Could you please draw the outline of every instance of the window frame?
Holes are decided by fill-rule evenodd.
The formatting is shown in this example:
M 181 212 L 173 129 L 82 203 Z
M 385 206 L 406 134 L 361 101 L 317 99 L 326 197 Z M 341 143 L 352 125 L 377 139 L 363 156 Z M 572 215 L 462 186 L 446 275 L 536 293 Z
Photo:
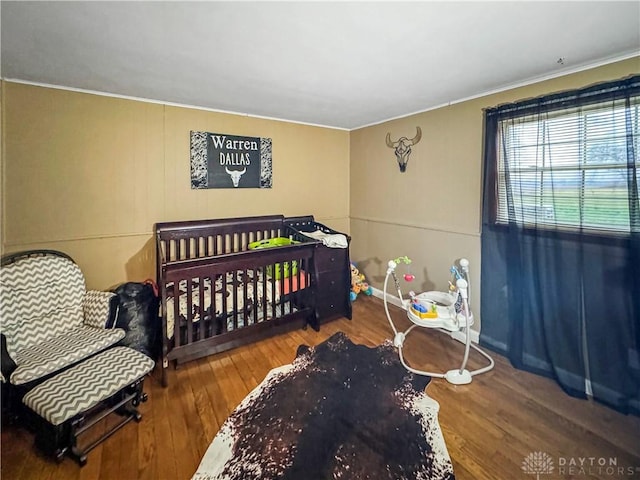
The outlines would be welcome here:
M 582 207 L 586 198 L 593 202 L 585 192 L 589 188 L 584 179 L 588 173 L 601 170 L 626 172 L 630 167 L 629 160 L 610 163 L 588 163 L 585 158 L 589 144 L 587 115 L 591 112 L 609 108 L 612 102 L 625 102 L 618 106 L 614 105 L 614 109 L 623 109 L 622 117 L 627 121 L 627 108 L 633 108 L 636 181 L 640 181 L 640 100 L 640 74 L 621 81 L 600 84 L 583 89 L 559 93 L 485 110 L 485 130 L 488 124 L 493 124 L 493 138 L 485 137 L 485 160 L 493 158 L 493 165 L 485 165 L 485 173 L 493 180 L 484 188 L 493 188 L 493 195 L 489 199 L 491 209 L 485 211 L 483 224 L 489 221 L 496 229 L 514 226 L 525 230 L 562 232 L 571 235 L 589 235 L 613 237 L 628 237 L 631 232 L 631 224 L 616 229 L 616 224 L 598 225 L 596 221 L 603 217 L 595 217 L 591 225 L 585 225 Z M 581 139 L 573 140 L 581 152 L 580 157 L 574 164 L 555 166 L 502 166 L 509 161 L 503 159 L 502 143 L 505 126 L 509 126 L 511 121 L 532 117 L 533 128 L 540 130 L 540 120 L 533 120 L 533 116 L 541 113 L 544 120 L 575 116 L 580 125 Z M 573 223 L 559 222 L 555 219 L 548 222 L 541 221 L 541 216 L 537 211 L 539 205 L 534 205 L 534 215 L 518 215 L 515 222 L 507 211 L 511 208 L 507 201 L 507 184 L 509 174 L 533 173 L 538 176 L 546 173 L 573 172 L 581 180 L 575 199 L 580 205 L 581 219 Z M 545 179 L 531 181 L 536 189 L 545 188 Z M 550 140 L 541 140 L 534 145 L 540 148 L 552 145 Z M 533 197 L 544 207 L 544 193 Z M 553 185 L 553 180 L 547 180 L 546 185 Z M 618 134 L 606 138 L 617 138 Z M 627 186 L 627 200 L 630 194 Z

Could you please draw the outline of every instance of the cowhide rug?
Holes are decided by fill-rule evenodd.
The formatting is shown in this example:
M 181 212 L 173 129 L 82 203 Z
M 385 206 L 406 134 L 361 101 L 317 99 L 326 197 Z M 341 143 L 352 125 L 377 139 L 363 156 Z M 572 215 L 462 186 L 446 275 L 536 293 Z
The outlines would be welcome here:
M 291 364 L 272 370 L 261 384 L 247 396 L 225 422 L 211 444 L 192 480 L 219 479 L 241 480 L 258 479 L 282 479 L 303 480 L 326 479 L 454 479 L 453 469 L 437 419 L 438 403 L 423 392 L 431 378 L 411 374 L 400 364 L 396 350 L 390 342 L 374 348 L 353 344 L 344 333 L 338 333 L 316 347 L 299 346 L 295 361 Z

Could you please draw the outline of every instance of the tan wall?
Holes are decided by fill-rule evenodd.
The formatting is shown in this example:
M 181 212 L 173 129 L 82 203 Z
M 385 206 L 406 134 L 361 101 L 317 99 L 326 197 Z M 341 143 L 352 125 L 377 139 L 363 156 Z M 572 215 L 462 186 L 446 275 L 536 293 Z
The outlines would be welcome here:
M 154 222 L 163 221 L 271 214 L 297 215 L 310 214 L 334 228 L 349 230 L 349 132 L 345 131 L 150 103 L 7 82 L 2 83 L 3 148 L 2 245 L 4 253 L 35 248 L 52 248 L 67 252 L 79 263 L 85 273 L 89 288 L 107 288 L 127 280 L 139 281 L 155 275 L 155 255 L 152 233 Z M 239 189 L 195 190 L 190 189 L 189 133 L 196 130 L 273 138 L 273 189 Z
M 472 274 L 472 308 L 479 313 L 482 109 L 503 103 L 625 76 L 640 71 L 640 58 L 629 60 L 481 98 L 350 132 L 129 100 L 5 82 L 1 82 L 1 146 L 2 250 L 8 252 L 32 248 L 55 248 L 71 254 L 82 266 L 90 288 L 106 288 L 126 280 L 141 280 L 154 275 L 153 224 L 158 221 L 281 213 L 287 215 L 313 214 L 321 221 L 353 236 L 351 255 L 373 285 L 381 288 L 387 259 L 406 254 L 414 259 L 412 270 L 418 280 L 411 286 L 416 291 L 445 288 L 451 261 L 462 256 L 470 258 Z M 274 184 L 273 189 L 191 190 L 189 179 L 189 130 L 199 130 L 273 138 Z M 387 131 L 395 138 L 414 135 L 416 126 L 422 127 L 423 139 L 414 148 L 406 173 L 400 173 L 392 151 L 384 144 Z
M 464 256 L 470 260 L 471 280 L 471 308 L 479 314 L 481 196 L 483 113 L 484 108 L 558 91 L 584 86 L 601 81 L 621 78 L 640 71 L 640 56 L 628 60 L 433 110 L 351 132 L 350 172 L 352 257 L 374 287 L 382 288 L 387 260 L 406 254 L 413 259 L 412 270 L 417 280 L 411 285 L 405 285 L 404 292 L 446 288 L 451 262 Z M 422 140 L 414 147 L 405 173 L 400 173 L 393 151 L 385 145 L 387 131 L 395 141 L 402 136 L 413 138 L 418 125 L 422 130 Z

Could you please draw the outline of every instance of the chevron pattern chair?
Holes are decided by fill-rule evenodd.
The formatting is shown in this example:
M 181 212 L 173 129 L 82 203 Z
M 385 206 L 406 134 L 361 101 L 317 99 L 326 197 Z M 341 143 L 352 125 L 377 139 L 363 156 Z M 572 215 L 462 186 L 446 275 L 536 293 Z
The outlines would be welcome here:
M 118 296 L 109 292 L 87 291 L 84 277 L 78 265 L 66 254 L 51 250 L 36 250 L 12 254 L 2 258 L 0 266 L 0 311 L 2 315 L 0 326 L 2 368 L 0 378 L 2 385 L 20 393 L 8 395 L 10 405 L 18 404 L 15 397 L 22 398 L 25 392 L 55 374 L 119 342 L 126 335 L 122 329 L 106 327 L 114 323 Z

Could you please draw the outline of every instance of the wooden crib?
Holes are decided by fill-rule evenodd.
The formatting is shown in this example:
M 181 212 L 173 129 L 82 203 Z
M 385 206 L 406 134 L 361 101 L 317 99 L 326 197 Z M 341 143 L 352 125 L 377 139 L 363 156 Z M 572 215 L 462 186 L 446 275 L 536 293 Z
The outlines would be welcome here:
M 318 242 L 303 236 L 285 225 L 283 215 L 159 223 L 155 225 L 157 253 L 157 279 L 161 302 L 162 332 L 162 383 L 167 386 L 167 370 L 170 360 L 177 364 L 226 350 L 283 332 L 309 325 L 318 330 L 313 289 L 314 254 Z M 293 241 L 291 245 L 252 249 L 248 246 L 257 242 L 268 244 L 277 238 L 285 238 Z

